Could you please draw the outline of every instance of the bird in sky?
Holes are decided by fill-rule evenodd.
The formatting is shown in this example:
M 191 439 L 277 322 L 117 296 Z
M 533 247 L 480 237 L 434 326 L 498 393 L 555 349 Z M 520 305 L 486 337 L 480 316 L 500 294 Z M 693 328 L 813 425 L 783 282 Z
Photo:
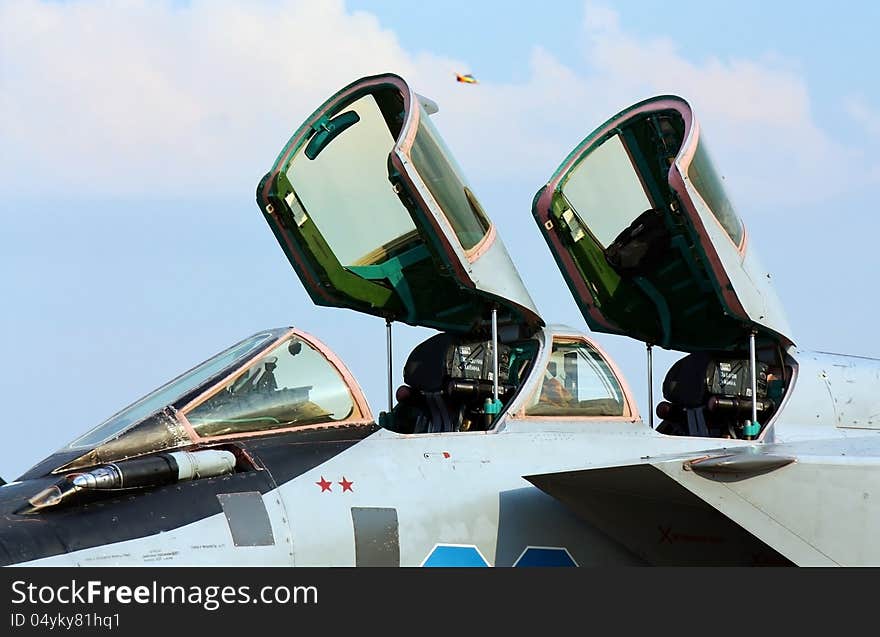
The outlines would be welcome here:
M 456 73 L 456 80 L 461 83 L 475 84 L 479 82 L 473 75 L 469 74 L 460 74 Z

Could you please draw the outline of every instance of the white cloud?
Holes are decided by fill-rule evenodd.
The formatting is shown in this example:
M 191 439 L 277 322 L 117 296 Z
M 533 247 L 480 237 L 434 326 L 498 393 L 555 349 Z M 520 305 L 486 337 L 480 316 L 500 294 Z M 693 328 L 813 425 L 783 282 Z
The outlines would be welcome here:
M 880 111 L 868 104 L 861 96 L 849 96 L 842 101 L 844 109 L 858 129 L 858 134 L 865 133 L 869 139 L 880 140 Z M 880 163 L 877 159 L 876 152 L 876 145 L 874 145 L 874 151 L 867 154 L 868 158 L 865 163 L 869 172 L 869 179 L 874 183 L 880 183 Z
M 844 107 L 847 113 L 853 120 L 858 125 L 866 132 L 872 136 L 880 138 L 880 112 L 867 104 L 862 97 L 851 96 L 844 100 Z
M 250 3 L 199 0 L 182 7 L 163 2 L 4 3 L 0 8 L 0 55 L 5 98 L 0 106 L 0 134 L 6 141 L 3 170 L 12 183 L 27 188 L 50 182 L 72 191 L 98 193 L 182 192 L 212 184 L 256 182 L 286 139 L 317 104 L 339 87 L 359 76 L 389 70 L 417 76 L 411 58 L 402 50 L 392 32 L 382 29 L 374 17 L 363 13 L 347 14 L 341 1 Z
M 622 106 L 655 93 L 678 92 L 694 104 L 721 167 L 740 195 L 772 204 L 828 196 L 867 177 L 859 173 L 859 153 L 836 142 L 814 120 L 808 88 L 796 72 L 772 57 L 692 60 L 685 57 L 671 39 L 631 36 L 611 9 L 587 3 L 583 18 L 584 58 L 564 63 L 542 47 L 531 52 L 529 77 L 522 83 L 455 84 L 451 74 L 470 65 L 444 56 L 406 51 L 393 33 L 367 12 L 349 12 L 341 1 L 284 0 L 267 3 L 196 0 L 185 7 L 166 2 L 112 2 L 104 0 L 64 3 L 26 1 L 0 4 L 0 135 L 7 146 L 0 162 L 5 188 L 38 192 L 48 183 L 71 194 L 177 194 L 209 188 L 215 192 L 253 188 L 288 136 L 313 109 L 336 89 L 360 75 L 386 71 L 397 72 L 441 105 L 438 124 L 474 181 L 520 179 L 539 186 L 579 140 Z

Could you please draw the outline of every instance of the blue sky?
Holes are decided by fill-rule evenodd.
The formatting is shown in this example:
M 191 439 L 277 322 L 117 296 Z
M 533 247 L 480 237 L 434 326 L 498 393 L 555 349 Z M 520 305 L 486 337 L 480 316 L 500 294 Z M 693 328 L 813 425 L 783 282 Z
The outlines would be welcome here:
M 352 368 L 377 412 L 385 398 L 383 324 L 379 319 L 313 306 L 278 248 L 253 201 L 256 184 L 296 126 L 333 90 L 366 73 L 396 71 L 441 105 L 436 122 L 493 217 L 545 319 L 585 326 L 530 217 L 531 197 L 571 148 L 597 125 L 626 104 L 657 93 L 678 92 L 694 104 L 730 192 L 774 278 L 800 347 L 880 356 L 873 319 L 878 309 L 870 282 L 878 268 L 875 194 L 880 181 L 880 91 L 875 80 L 880 47 L 871 31 L 880 19 L 875 3 L 815 6 L 798 3 L 739 2 L 722 6 L 703 2 L 550 2 L 512 10 L 513 3 L 309 2 L 0 2 L 0 219 L 0 292 L 6 364 L 0 370 L 6 442 L 0 449 L 0 474 L 7 480 L 149 390 L 229 344 L 264 327 L 293 324 L 324 339 Z M 643 346 L 600 334 L 595 338 L 616 357 L 645 410 Z M 397 378 L 408 350 L 430 332 L 397 326 Z M 454 83 L 453 72 L 473 72 L 482 82 L 471 86 Z M 676 355 L 664 352 L 657 363 L 670 362 Z

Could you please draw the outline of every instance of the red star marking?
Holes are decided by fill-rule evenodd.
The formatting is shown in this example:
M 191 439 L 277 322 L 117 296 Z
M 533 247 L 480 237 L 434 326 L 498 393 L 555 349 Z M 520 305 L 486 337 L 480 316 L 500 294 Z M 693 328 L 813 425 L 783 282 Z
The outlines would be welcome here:
M 326 491 L 332 491 L 331 487 L 332 483 L 328 481 L 321 475 L 321 481 L 314 483 L 320 487 L 322 493 Z
M 339 483 L 342 487 L 342 492 L 349 491 L 353 491 L 352 484 L 353 486 L 353 481 L 349 481 L 343 476 L 341 481 Z

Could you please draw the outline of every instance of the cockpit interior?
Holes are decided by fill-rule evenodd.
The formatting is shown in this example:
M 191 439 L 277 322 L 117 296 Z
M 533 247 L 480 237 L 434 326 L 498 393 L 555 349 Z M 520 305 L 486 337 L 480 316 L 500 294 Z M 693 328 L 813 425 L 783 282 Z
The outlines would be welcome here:
M 672 435 L 739 439 L 757 437 L 748 433 L 747 425 L 751 423 L 752 405 L 751 373 L 748 352 L 707 352 L 701 351 L 688 354 L 673 364 L 666 374 L 662 386 L 663 400 L 657 404 L 656 413 L 661 420 L 657 428 L 657 432 Z M 755 406 L 761 432 L 779 409 L 793 375 L 793 366 L 787 365 L 779 348 L 763 348 L 756 351 L 756 385 Z
M 427 433 L 485 431 L 493 429 L 499 418 L 533 379 L 540 380 L 517 409 L 517 417 L 558 418 L 570 420 L 629 417 L 634 414 L 620 379 L 609 362 L 599 350 L 583 337 L 545 332 L 549 353 L 538 369 L 540 338 L 501 340 L 498 347 L 498 402 L 494 409 L 493 357 L 491 340 L 476 340 L 474 336 L 458 336 L 442 332 L 424 341 L 410 353 L 403 370 L 404 384 L 397 389 L 396 403 L 391 411 L 380 414 L 380 425 L 399 433 Z
M 488 430 L 493 427 L 499 411 L 492 408 L 494 397 L 494 381 L 492 341 L 458 336 L 445 332 L 434 335 L 414 348 L 406 361 L 403 372 L 404 383 L 396 391 L 396 404 L 390 413 L 383 413 L 380 418 L 380 425 L 399 433 L 431 433 Z M 527 377 L 538 349 L 538 342 L 532 339 L 500 342 L 498 346 L 498 397 L 503 412 Z

